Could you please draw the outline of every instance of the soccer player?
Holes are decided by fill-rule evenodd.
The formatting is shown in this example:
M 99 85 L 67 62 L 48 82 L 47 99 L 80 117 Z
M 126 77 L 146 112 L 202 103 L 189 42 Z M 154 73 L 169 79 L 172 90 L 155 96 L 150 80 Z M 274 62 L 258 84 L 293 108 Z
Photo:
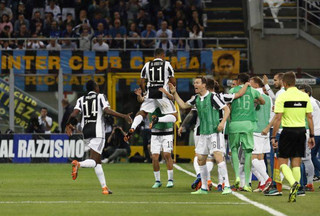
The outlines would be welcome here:
M 76 118 L 81 111 L 82 114 L 81 125 L 83 129 L 82 131 L 84 138 L 85 143 L 90 147 L 90 159 L 85 159 L 87 160 L 79 162 L 76 160 L 72 161 L 72 177 L 74 181 L 78 177 L 78 168 L 94 168 L 97 176 L 102 188 L 102 193 L 106 195 L 112 193 L 107 187 L 105 178 L 103 170 L 101 164 L 101 155 L 105 142 L 104 119 L 104 114 L 106 114 L 125 119 L 129 124 L 133 121 L 130 116 L 131 113 L 127 114 L 122 114 L 110 109 L 109 103 L 107 99 L 104 94 L 99 94 L 99 87 L 97 83 L 93 80 L 89 80 L 86 85 L 88 93 L 77 100 L 76 105 L 72 113 L 69 118 L 66 128 L 66 132 L 70 137 L 72 134 L 72 132 L 77 124 L 77 120 Z
M 270 97 L 264 94 L 262 89 L 264 85 L 262 79 L 256 76 L 250 79 L 251 86 L 260 92 L 262 96 L 265 101 L 265 104 L 261 106 L 257 105 L 256 109 L 257 121 L 257 126 L 253 133 L 254 139 L 254 148 L 252 154 L 252 170 L 253 174 L 257 177 L 259 181 L 259 185 L 255 192 L 263 192 L 269 189 L 272 183 L 272 179 L 269 176 L 266 171 L 266 166 L 264 160 L 264 154 L 270 152 L 270 147 L 269 130 L 270 128 L 268 127 L 270 119 L 270 115 L 272 111 L 272 101 Z
M 296 78 L 294 72 L 286 72 L 283 77 L 283 84 L 286 90 L 276 99 L 274 111 L 276 113 L 271 141 L 274 148 L 279 148 L 279 159 L 280 169 L 284 176 L 288 181 L 291 187 L 289 198 L 289 202 L 295 202 L 297 193 L 300 186 L 299 182 L 301 174 L 300 169 L 301 157 L 305 156 L 306 125 L 305 118 L 307 118 L 310 133 L 308 143 L 310 149 L 314 147 L 315 143 L 314 136 L 314 131 L 312 115 L 312 107 L 309 96 L 307 94 L 300 91 L 295 87 Z M 276 140 L 276 135 L 282 122 L 283 129 L 280 136 L 279 145 Z M 289 168 L 288 163 L 289 157 L 291 160 L 292 169 Z
M 195 150 L 198 155 L 198 162 L 199 166 L 202 185 L 200 189 L 191 194 L 208 194 L 208 190 L 207 179 L 208 172 L 206 162 L 208 155 L 214 151 L 223 151 L 224 147 L 224 140 L 222 132 L 224 128 L 227 119 L 230 113 L 228 106 L 221 100 L 218 94 L 209 92 L 206 86 L 206 78 L 202 77 L 197 77 L 194 81 L 194 86 L 196 95 L 192 97 L 189 101 L 185 102 L 182 100 L 176 91 L 175 87 L 171 84 L 169 84 L 171 93 L 172 93 L 179 106 L 183 109 L 191 108 L 195 105 L 197 109 L 200 122 L 200 137 Z M 231 188 L 226 186 L 222 194 L 226 194 L 231 193 Z M 222 120 L 220 122 L 220 114 L 223 109 L 224 113 Z
M 142 91 L 145 95 L 144 100 L 140 108 L 140 110 L 136 115 L 130 128 L 127 134 L 124 139 L 127 141 L 129 140 L 136 128 L 148 114 L 154 112 L 156 108 L 160 108 L 161 112 L 164 116 L 160 117 L 154 116 L 150 124 L 150 129 L 158 122 L 168 122 L 174 123 L 177 118 L 177 112 L 173 103 L 173 102 L 168 99 L 167 95 L 159 90 L 159 88 L 162 88 L 169 92 L 168 85 L 169 82 L 175 85 L 174 71 L 170 63 L 170 62 L 164 60 L 165 58 L 165 53 L 163 49 L 159 48 L 155 50 L 155 59 L 145 64 L 141 72 L 141 77 L 140 84 Z M 145 85 L 146 80 L 147 84 Z
M 160 171 L 159 156 L 161 151 L 163 151 L 163 155 L 166 161 L 167 169 L 168 181 L 166 187 L 171 188 L 174 186 L 173 181 L 173 161 L 171 155 L 173 148 L 173 123 L 157 123 L 151 130 L 151 149 L 153 169 L 154 170 L 155 184 L 151 187 L 155 189 L 162 186 L 160 175 Z M 135 94 L 137 95 L 137 99 L 140 103 L 144 101 L 144 97 L 142 96 L 142 92 L 140 88 L 135 90 Z M 158 108 L 151 114 L 149 114 L 149 119 L 153 115 L 159 117 L 163 116 L 159 108 Z M 168 96 L 171 101 L 174 97 L 167 92 L 167 91 L 160 87 L 159 91 L 161 91 Z
M 249 185 L 251 173 L 251 161 L 252 151 L 254 146 L 253 137 L 253 132 L 256 125 L 255 100 L 257 100 L 259 104 L 264 104 L 265 102 L 260 93 L 256 90 L 251 87 L 248 87 L 245 94 L 241 97 L 233 101 L 231 105 L 231 121 L 229 127 L 229 142 L 231 150 L 233 163 L 236 179 L 235 184 L 235 188 L 239 188 L 240 180 L 238 151 L 241 143 L 241 147 L 244 151 L 245 157 L 245 163 L 244 167 L 245 175 L 245 185 L 243 189 L 245 191 L 252 192 L 251 186 Z M 238 92 L 245 83 L 249 81 L 249 75 L 245 73 L 238 74 L 238 82 L 240 85 L 235 87 L 230 90 L 230 93 L 234 93 Z

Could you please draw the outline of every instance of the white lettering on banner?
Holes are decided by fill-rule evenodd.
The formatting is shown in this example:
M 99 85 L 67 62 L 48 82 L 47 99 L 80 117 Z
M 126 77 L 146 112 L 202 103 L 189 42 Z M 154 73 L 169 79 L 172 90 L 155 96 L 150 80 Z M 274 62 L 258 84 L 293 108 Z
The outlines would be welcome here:
M 42 156 L 43 158 L 42 154 L 41 149 L 42 151 L 43 141 L 44 140 L 37 140 L 37 146 L 38 144 L 36 153 L 35 157 L 41 158 Z
M 50 144 L 49 140 L 43 140 L 44 145 L 43 154 L 42 152 L 42 157 L 47 158 L 49 158 L 49 148 Z
M 64 157 L 74 157 L 75 155 L 75 140 L 65 140 L 64 145 Z
M 26 157 L 27 149 L 26 151 L 27 145 L 27 141 L 25 140 L 19 140 L 18 145 L 18 157 L 21 158 Z
M 77 146 L 76 151 L 76 157 L 80 158 L 83 157 L 84 153 L 84 141 L 82 140 L 77 140 L 76 145 Z
M 62 140 L 56 140 L 55 143 L 55 157 L 58 158 L 62 157 L 63 153 L 63 152 L 62 148 L 63 144 Z
M 35 157 L 35 151 L 36 153 L 35 148 L 35 140 L 29 140 L 28 144 L 26 157 Z
M 50 157 L 51 159 L 54 155 L 54 145 L 55 141 L 54 140 L 50 140 Z
M 13 140 L 9 140 L 9 142 L 8 144 L 8 140 L 2 140 L 0 146 L 0 157 L 3 158 L 9 157 L 7 158 L 13 157 L 15 156 L 13 152 Z

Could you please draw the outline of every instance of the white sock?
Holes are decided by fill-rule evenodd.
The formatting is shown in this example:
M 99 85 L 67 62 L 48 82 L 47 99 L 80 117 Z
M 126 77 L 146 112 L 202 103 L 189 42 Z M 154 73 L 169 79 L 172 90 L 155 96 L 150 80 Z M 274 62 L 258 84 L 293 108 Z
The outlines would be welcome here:
M 218 171 L 221 176 L 226 187 L 230 187 L 227 168 L 225 161 L 221 162 L 218 165 Z
M 240 185 L 238 186 L 243 187 L 244 187 L 245 183 L 245 177 L 244 168 L 244 164 L 241 164 L 240 162 L 239 168 L 240 176 L 239 174 L 240 180 Z
M 173 181 L 173 170 L 167 170 L 168 177 L 168 181 L 171 180 Z
M 208 179 L 206 180 L 211 180 L 211 172 L 213 168 L 213 166 L 214 166 L 212 161 L 208 161 L 206 162 L 208 173 Z
M 159 181 L 160 183 L 160 171 L 154 171 L 154 173 L 155 181 Z
M 97 165 L 96 164 L 95 160 L 91 159 L 87 159 L 84 161 L 78 163 L 80 163 L 80 167 L 85 168 L 93 168 Z
M 133 128 L 135 130 L 139 124 L 143 121 L 143 119 L 142 115 L 139 115 L 135 116 L 135 117 L 131 126 L 131 128 Z
M 223 184 L 223 179 L 221 173 L 219 172 L 219 168 L 218 171 L 218 184 L 222 184 L 221 185 Z
M 196 175 L 200 174 L 200 169 L 198 163 L 197 159 L 198 161 L 198 157 L 196 156 L 195 155 L 193 163 L 196 174 Z
M 170 122 L 175 123 L 176 121 L 176 117 L 174 115 L 170 114 L 163 116 L 158 118 L 158 122 L 168 122 L 169 123 Z
M 311 159 L 307 160 L 304 160 L 303 162 L 305 166 L 305 170 L 307 179 L 307 184 L 313 184 L 314 168 L 314 166 L 311 160 Z
M 259 169 L 260 169 L 259 171 L 261 175 L 264 179 L 264 181 L 267 181 L 269 177 L 269 176 L 266 171 L 266 166 L 264 160 L 259 160 Z
M 208 190 L 207 179 L 207 175 L 208 171 L 207 170 L 207 166 L 205 165 L 201 166 L 199 166 L 200 170 L 201 180 L 202 185 L 201 188 L 205 190 Z
M 258 159 L 254 159 L 253 161 L 252 159 L 252 170 L 253 174 L 257 177 L 260 182 L 261 185 L 264 185 L 266 180 L 261 174 L 261 170 L 259 169 L 261 169 L 259 160 Z
M 97 164 L 95 168 L 95 172 L 97 176 L 102 188 L 105 187 L 106 187 L 106 182 L 104 172 L 102 168 L 102 165 L 101 164 Z

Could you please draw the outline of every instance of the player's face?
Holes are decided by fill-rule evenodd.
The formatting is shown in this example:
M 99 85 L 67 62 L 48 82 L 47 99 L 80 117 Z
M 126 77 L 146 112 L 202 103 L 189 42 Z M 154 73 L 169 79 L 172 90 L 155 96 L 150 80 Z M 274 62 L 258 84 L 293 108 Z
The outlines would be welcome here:
M 197 94 L 204 90 L 206 87 L 206 85 L 202 83 L 201 79 L 195 79 L 194 84 L 195 93 Z
M 250 85 L 254 88 L 258 88 L 259 87 L 257 83 L 255 83 L 253 79 L 250 79 Z
M 274 85 L 276 89 L 280 89 L 281 87 L 281 81 L 278 76 L 279 75 L 275 75 L 274 78 Z
M 233 88 L 237 86 L 238 84 L 237 80 L 232 80 L 231 88 Z
M 233 68 L 233 61 L 228 59 L 220 59 L 219 65 L 218 67 L 219 73 L 226 74 L 231 74 L 233 70 L 234 66 Z

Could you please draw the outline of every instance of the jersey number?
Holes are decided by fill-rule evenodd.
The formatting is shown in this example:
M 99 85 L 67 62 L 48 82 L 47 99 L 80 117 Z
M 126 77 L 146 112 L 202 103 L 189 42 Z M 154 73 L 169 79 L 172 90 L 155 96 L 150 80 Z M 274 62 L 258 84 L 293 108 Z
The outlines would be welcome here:
M 250 97 L 249 95 L 245 95 L 241 98 L 243 99 L 243 104 L 241 104 L 241 100 L 238 100 L 238 103 L 239 107 L 243 108 L 241 109 L 249 110 L 250 108 Z
M 98 111 L 96 109 L 96 100 L 94 100 L 96 99 L 92 100 L 92 103 L 91 110 L 88 106 L 88 101 L 86 101 L 83 103 L 83 107 L 84 113 L 83 111 L 84 118 L 90 118 L 91 116 L 95 117 L 97 115 Z
M 157 76 L 156 77 L 155 79 L 155 67 L 151 67 L 150 70 L 151 74 L 150 72 L 150 80 L 151 82 L 156 81 L 160 81 L 160 82 L 164 81 L 162 79 L 161 67 L 157 67 L 156 69 L 158 72 L 157 74 L 159 75 Z

